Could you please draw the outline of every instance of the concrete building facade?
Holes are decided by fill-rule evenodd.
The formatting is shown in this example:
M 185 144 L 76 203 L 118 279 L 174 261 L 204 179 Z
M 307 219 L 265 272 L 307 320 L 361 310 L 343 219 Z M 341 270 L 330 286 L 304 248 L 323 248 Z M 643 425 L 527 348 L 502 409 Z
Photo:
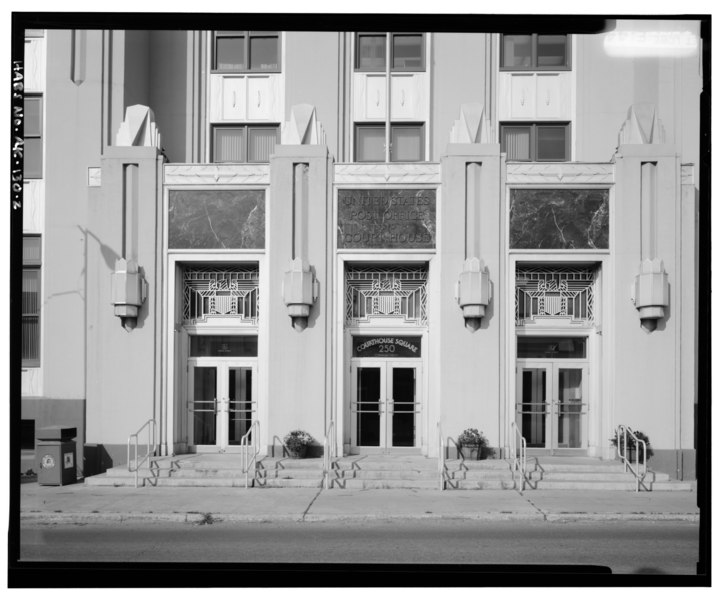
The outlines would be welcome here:
M 161 455 L 235 451 L 249 430 L 265 452 L 278 452 L 288 431 L 302 429 L 317 439 L 316 455 L 328 434 L 342 454 L 409 453 L 438 456 L 440 435 L 451 455 L 464 428 L 479 428 L 502 457 L 520 431 L 531 453 L 615 458 L 610 440 L 621 423 L 650 436 L 655 465 L 679 479 L 695 478 L 697 394 L 697 263 L 702 65 L 698 21 L 625 21 L 597 33 L 511 31 L 490 33 L 123 30 L 27 30 L 24 61 L 25 157 L 23 228 L 22 415 L 29 461 L 35 429 L 58 424 L 77 427 L 78 473 L 87 476 L 126 462 L 128 436 L 152 419 Z

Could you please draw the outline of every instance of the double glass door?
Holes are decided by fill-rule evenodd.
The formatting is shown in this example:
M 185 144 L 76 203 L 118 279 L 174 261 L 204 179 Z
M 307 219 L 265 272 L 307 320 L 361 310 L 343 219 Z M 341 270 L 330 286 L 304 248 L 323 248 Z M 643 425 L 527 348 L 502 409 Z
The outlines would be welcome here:
M 242 437 L 248 432 L 256 413 L 256 365 L 254 361 L 225 360 L 214 358 L 192 358 L 188 365 L 188 437 L 191 452 L 214 451 L 224 452 L 239 448 Z
M 351 432 L 351 449 L 353 453 L 390 451 L 392 449 L 408 449 L 420 446 L 419 431 L 421 420 L 421 409 L 419 388 L 421 379 L 421 361 L 361 360 L 352 363 Z
M 517 384 L 516 421 L 529 448 L 544 449 L 551 451 L 576 450 L 587 448 L 587 363 L 572 363 L 553 361 L 517 361 Z

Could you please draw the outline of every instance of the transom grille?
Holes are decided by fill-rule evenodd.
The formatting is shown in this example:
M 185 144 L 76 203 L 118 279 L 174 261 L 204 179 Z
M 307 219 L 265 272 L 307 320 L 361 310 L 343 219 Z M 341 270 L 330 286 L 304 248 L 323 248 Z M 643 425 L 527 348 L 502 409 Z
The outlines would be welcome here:
M 349 326 L 392 318 L 402 318 L 405 323 L 416 325 L 427 325 L 427 268 L 419 267 L 368 268 L 346 267 L 346 316 L 345 323 Z
M 184 320 L 189 323 L 206 322 L 210 319 L 233 319 L 233 323 L 245 324 L 255 326 L 258 322 L 258 307 L 259 273 L 256 268 L 238 266 L 224 269 L 210 267 L 204 268 L 186 269 L 183 276 L 184 298 Z
M 589 326 L 594 325 L 594 299 L 595 271 L 590 268 L 573 268 L 569 267 L 555 268 L 545 266 L 533 268 L 517 268 L 515 289 L 516 293 L 515 312 L 516 324 L 520 326 L 556 319 L 569 319 L 571 324 Z

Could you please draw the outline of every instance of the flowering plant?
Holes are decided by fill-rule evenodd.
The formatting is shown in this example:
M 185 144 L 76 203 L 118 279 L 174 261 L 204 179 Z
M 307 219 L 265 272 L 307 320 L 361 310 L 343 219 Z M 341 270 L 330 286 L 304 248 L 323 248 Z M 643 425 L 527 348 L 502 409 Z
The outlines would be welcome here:
M 648 436 L 642 432 L 637 430 L 632 430 L 637 439 L 644 441 L 646 445 L 647 454 L 646 458 L 648 459 L 652 457 L 653 453 Z M 619 440 L 616 431 L 614 435 L 610 440 L 612 446 L 619 448 L 625 455 L 627 450 L 622 451 L 624 445 L 624 435 Z M 637 445 L 634 438 L 630 435 L 626 435 L 626 449 L 629 450 L 634 450 Z M 640 452 L 639 459 L 643 461 L 643 457 L 641 453 L 642 448 L 640 445 Z
M 283 441 L 285 445 L 290 452 L 300 452 L 304 450 L 312 444 L 314 440 L 311 435 L 304 431 L 300 430 L 294 430 L 285 436 Z
M 461 447 L 488 447 L 488 440 L 483 434 L 475 428 L 467 428 L 458 437 L 458 442 Z

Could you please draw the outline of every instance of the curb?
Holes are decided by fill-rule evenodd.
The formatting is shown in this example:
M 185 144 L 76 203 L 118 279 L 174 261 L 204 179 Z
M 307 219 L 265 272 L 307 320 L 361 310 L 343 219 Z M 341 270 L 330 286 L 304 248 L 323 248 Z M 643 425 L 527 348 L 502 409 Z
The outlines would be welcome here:
M 699 514 L 691 513 L 561 513 L 472 513 L 448 515 L 444 514 L 367 514 L 339 515 L 323 514 L 298 516 L 273 514 L 257 515 L 241 515 L 235 514 L 187 512 L 173 513 L 107 513 L 89 512 L 68 513 L 46 512 L 27 512 L 21 514 L 20 521 L 27 523 L 42 523 L 71 524 L 112 522 L 116 523 L 131 522 L 168 522 L 198 524 L 209 524 L 226 522 L 233 523 L 290 522 L 325 522 L 391 520 L 464 520 L 491 522 L 524 521 L 546 521 L 551 522 L 574 521 L 669 521 L 699 522 Z

